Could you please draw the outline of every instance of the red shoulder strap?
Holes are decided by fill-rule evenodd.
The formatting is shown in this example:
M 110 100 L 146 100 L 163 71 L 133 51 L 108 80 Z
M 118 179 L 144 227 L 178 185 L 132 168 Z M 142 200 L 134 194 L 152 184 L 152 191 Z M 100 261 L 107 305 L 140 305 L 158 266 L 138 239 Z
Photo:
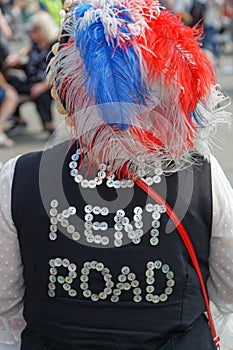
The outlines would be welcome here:
M 165 200 L 155 191 L 150 187 L 142 180 L 139 178 L 133 181 L 144 191 L 157 203 L 160 205 L 165 205 L 167 209 L 167 213 L 175 225 L 181 237 L 190 256 L 190 258 L 193 264 L 197 274 L 201 287 L 205 303 L 208 316 L 210 329 L 217 349 L 220 349 L 220 343 L 219 345 L 220 338 L 217 336 L 213 320 L 210 309 L 209 302 L 203 278 L 197 258 L 194 248 L 187 232 L 183 225 L 173 210 Z

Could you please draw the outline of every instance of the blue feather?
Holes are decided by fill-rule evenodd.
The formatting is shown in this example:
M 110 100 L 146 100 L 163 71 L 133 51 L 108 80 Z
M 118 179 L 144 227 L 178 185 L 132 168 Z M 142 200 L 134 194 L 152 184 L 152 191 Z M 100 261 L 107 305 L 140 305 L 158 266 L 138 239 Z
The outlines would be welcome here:
M 204 117 L 202 112 L 199 110 L 198 105 L 191 114 L 190 116 L 192 120 L 193 119 L 197 124 L 197 127 L 202 128 L 204 128 L 208 126 L 208 122 L 206 118 Z M 198 102 L 202 105 L 203 108 L 206 108 L 205 104 L 201 101 Z
M 124 130 L 132 124 L 132 115 L 140 114 L 140 105 L 145 105 L 145 101 L 147 93 L 147 89 L 139 68 L 139 60 L 131 44 L 124 48 L 117 46 L 117 38 L 113 39 L 114 45 L 108 43 L 105 36 L 104 27 L 99 17 L 88 26 L 80 27 L 80 22 L 77 23 L 75 35 L 75 41 L 85 67 L 87 89 L 89 94 L 89 98 L 95 97 L 96 103 L 99 107 L 100 113 L 106 124 L 111 125 L 116 125 L 120 130 Z M 79 4 L 75 12 L 76 19 L 82 17 L 91 6 Z M 127 12 L 120 12 L 120 17 L 125 23 L 132 22 Z M 126 26 L 119 26 L 118 30 L 131 36 Z
M 74 15 L 76 19 L 82 18 L 87 10 L 91 9 L 92 7 L 93 9 L 93 6 L 89 4 L 80 4 L 75 8 L 75 12 Z

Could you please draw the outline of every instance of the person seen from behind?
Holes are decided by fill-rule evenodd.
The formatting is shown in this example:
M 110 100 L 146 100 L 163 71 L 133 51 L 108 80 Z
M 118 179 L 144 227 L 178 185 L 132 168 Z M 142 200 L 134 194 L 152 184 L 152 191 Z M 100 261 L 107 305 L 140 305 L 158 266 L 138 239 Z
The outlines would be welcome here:
M 230 124 L 232 114 L 224 110 L 230 103 L 217 83 L 212 64 L 200 47 L 201 30 L 183 25 L 180 17 L 165 9 L 155 0 L 85 0 L 65 2 L 59 41 L 52 48 L 53 56 L 47 70 L 47 78 L 59 111 L 64 113 L 68 140 L 49 146 L 43 151 L 29 153 L 9 160 L 0 172 L 0 194 L 3 199 L 0 204 L 0 258 L 1 262 L 0 279 L 0 343 L 21 343 L 21 350 L 217 350 L 220 343 L 225 350 L 232 350 L 233 326 L 233 222 L 233 191 L 218 162 L 211 152 L 211 143 L 218 125 Z M 214 321 L 209 310 L 210 300 L 215 308 Z

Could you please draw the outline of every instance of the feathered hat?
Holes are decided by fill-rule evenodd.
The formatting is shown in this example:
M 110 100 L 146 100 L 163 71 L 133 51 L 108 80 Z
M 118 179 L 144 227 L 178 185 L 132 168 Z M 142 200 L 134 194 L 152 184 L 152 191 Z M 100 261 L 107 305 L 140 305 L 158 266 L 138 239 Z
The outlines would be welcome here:
M 80 147 L 87 149 L 86 158 L 97 166 L 104 162 L 112 172 L 120 172 L 129 170 L 137 174 L 147 174 L 160 164 L 165 171 L 178 170 L 193 161 L 193 154 L 198 152 L 208 159 L 210 151 L 210 136 L 215 130 L 218 123 L 229 120 L 230 114 L 222 109 L 227 100 L 216 84 L 215 76 L 212 64 L 200 46 L 199 42 L 202 35 L 202 28 L 184 26 L 180 17 L 167 10 L 156 0 L 88 0 L 78 1 L 66 0 L 63 11 L 61 12 L 62 22 L 59 42 L 52 47 L 54 55 L 48 68 L 48 80 L 52 88 L 52 94 L 58 101 L 58 110 L 67 115 L 73 123 L 73 137 L 78 140 Z

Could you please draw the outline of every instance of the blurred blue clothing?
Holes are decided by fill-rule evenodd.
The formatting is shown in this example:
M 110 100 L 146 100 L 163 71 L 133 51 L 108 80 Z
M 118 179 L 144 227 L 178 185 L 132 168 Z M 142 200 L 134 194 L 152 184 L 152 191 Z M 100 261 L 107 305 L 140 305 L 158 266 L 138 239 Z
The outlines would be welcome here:
M 201 46 L 205 49 L 208 49 L 212 51 L 214 55 L 217 59 L 220 58 L 221 54 L 221 51 L 218 44 L 216 40 L 216 35 L 218 32 L 218 30 L 216 28 L 212 27 L 205 27 L 204 31 L 204 35 L 203 42 L 202 40 L 203 46 Z
M 1 88 L 0 89 L 0 104 L 3 102 L 6 96 L 6 92 L 5 89 Z

